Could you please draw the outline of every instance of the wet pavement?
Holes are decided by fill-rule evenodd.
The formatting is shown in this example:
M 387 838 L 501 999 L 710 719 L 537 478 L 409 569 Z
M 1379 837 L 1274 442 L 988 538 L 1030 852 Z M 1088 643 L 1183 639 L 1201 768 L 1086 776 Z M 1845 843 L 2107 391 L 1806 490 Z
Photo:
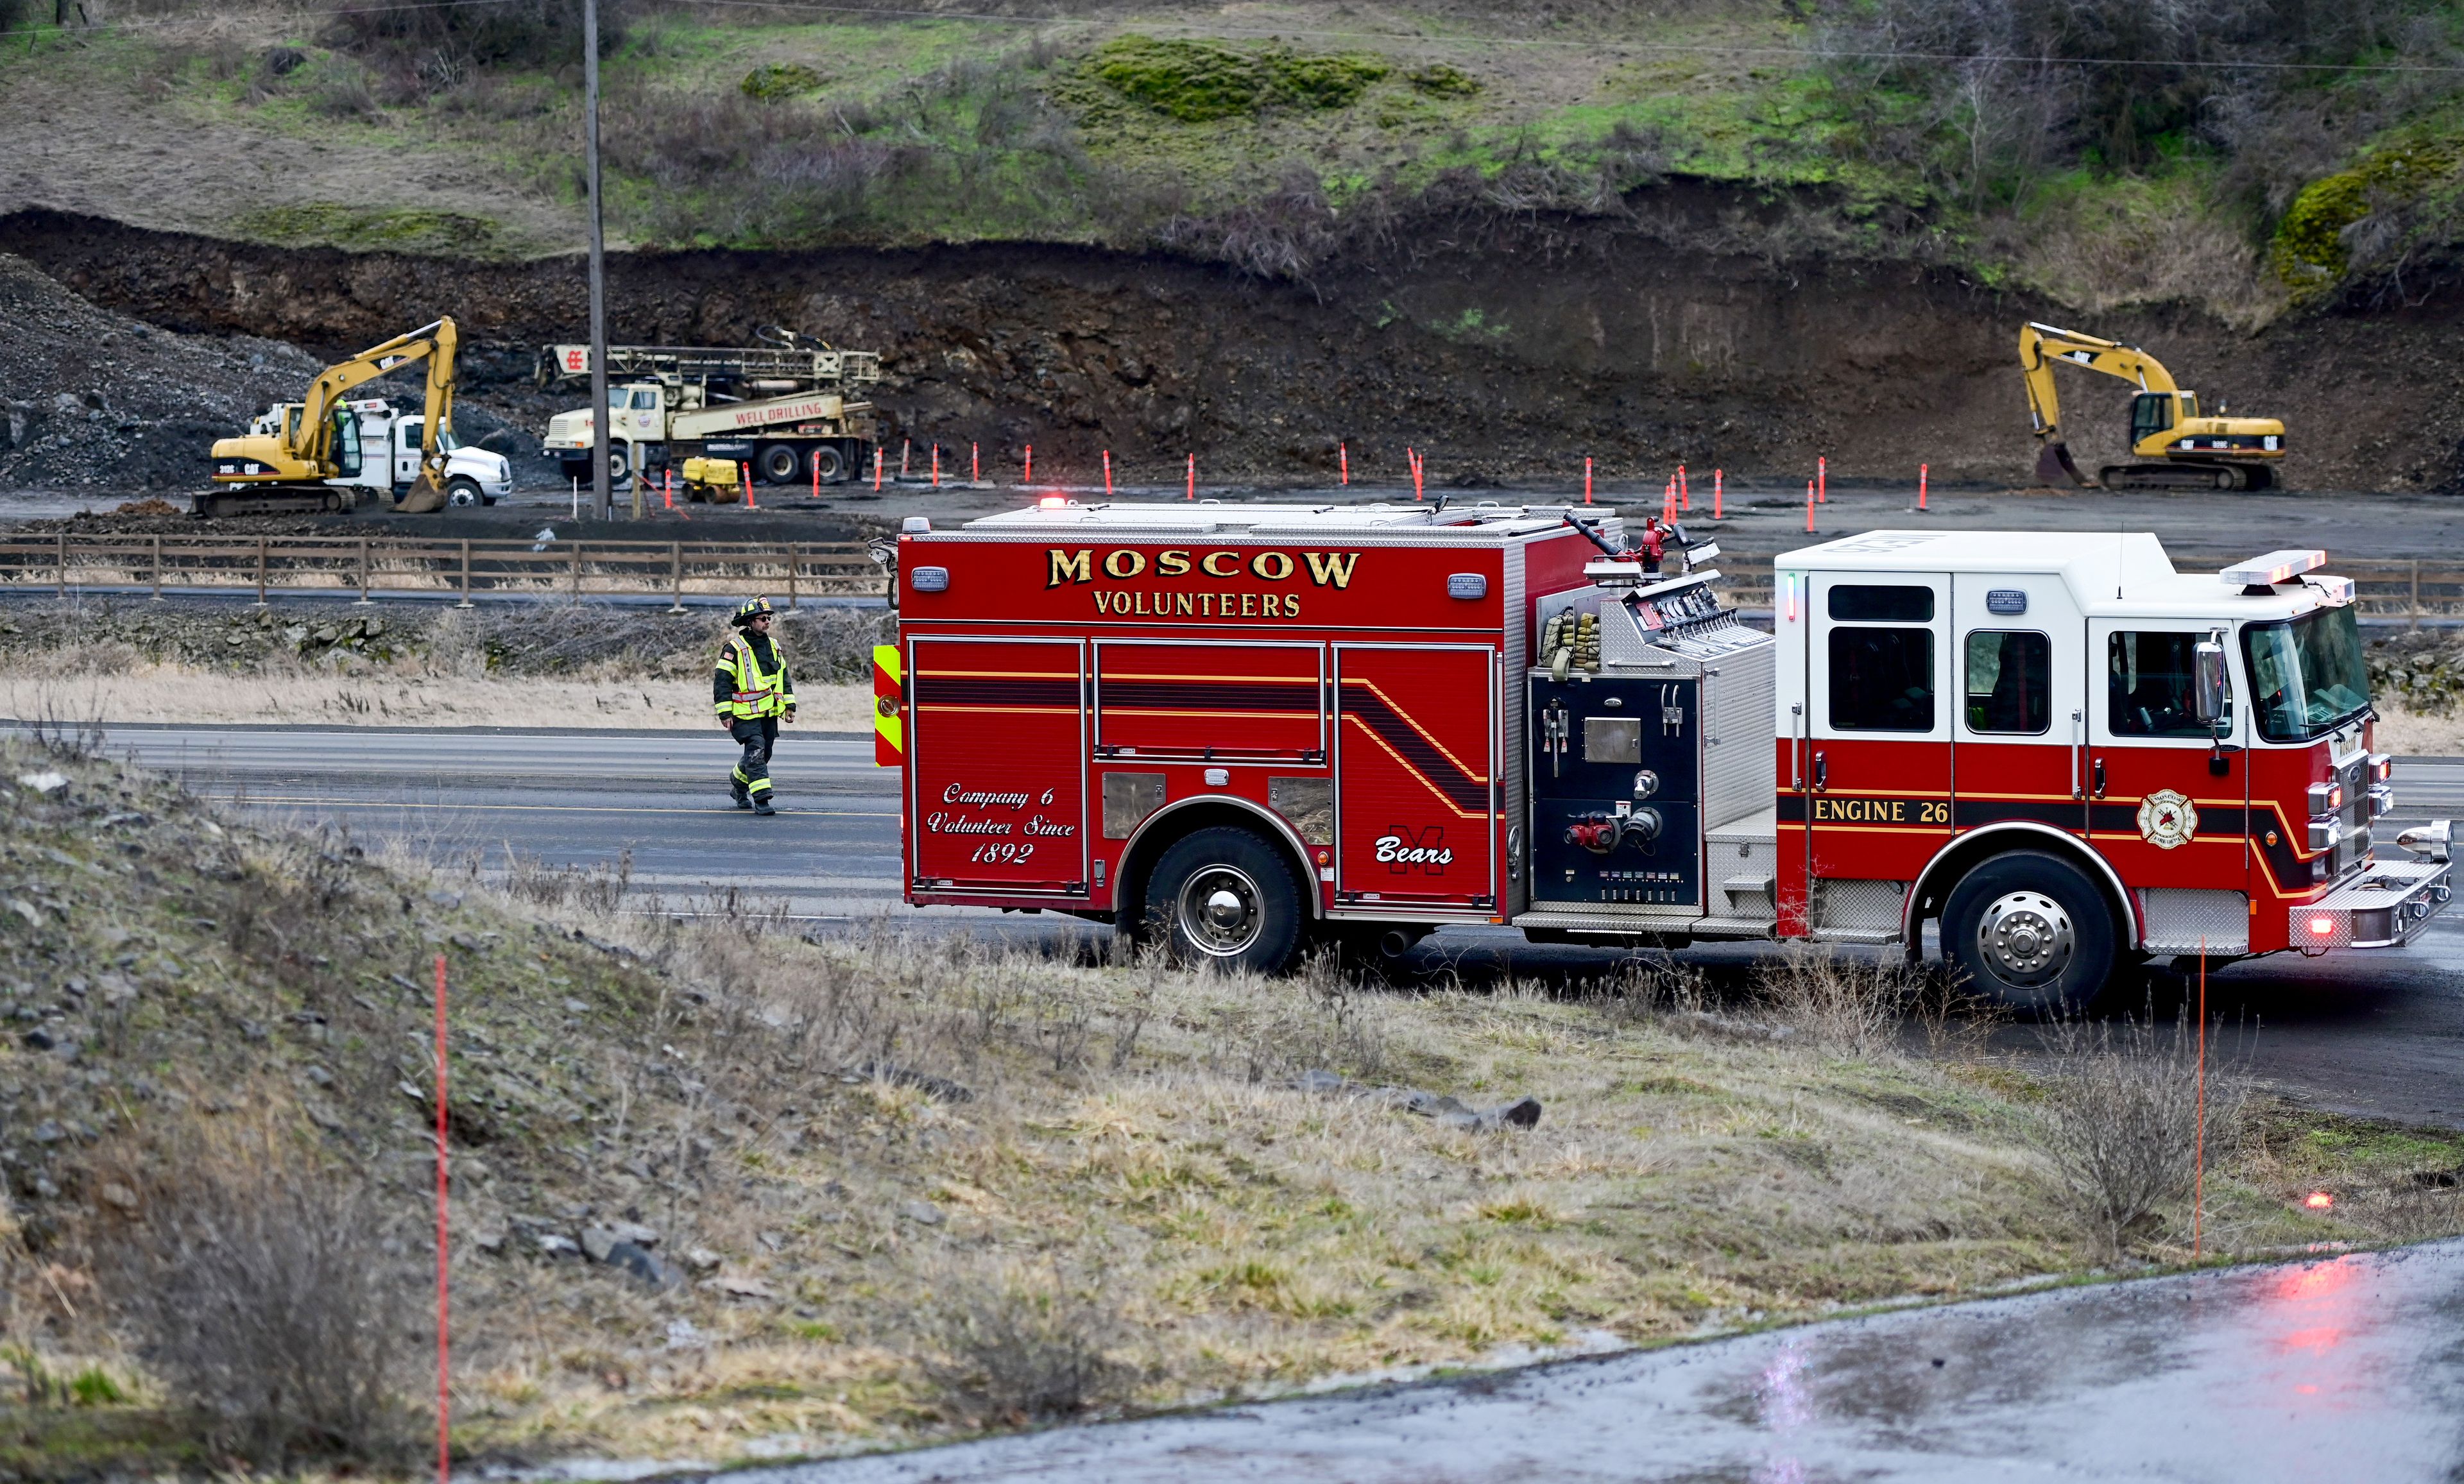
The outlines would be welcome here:
M 2089 1287 L 1843 1320 L 1599 1360 L 887 1455 L 730 1474 L 731 1484 L 955 1484 L 995 1480 L 1153 1481 L 1273 1479 L 1282 1484 L 1525 1484 L 1604 1480 L 1741 1484 L 2122 1480 L 2192 1484 L 2464 1480 L 2464 1240 L 2401 1251 Z

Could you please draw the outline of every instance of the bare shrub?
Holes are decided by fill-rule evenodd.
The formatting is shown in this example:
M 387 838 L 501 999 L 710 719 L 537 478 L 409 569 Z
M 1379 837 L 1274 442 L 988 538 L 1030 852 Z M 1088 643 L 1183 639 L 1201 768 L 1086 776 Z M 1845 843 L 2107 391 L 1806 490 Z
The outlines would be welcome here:
M 316 89 L 310 99 L 311 108 L 321 115 L 341 120 L 379 118 L 382 110 L 367 72 L 359 66 L 345 62 L 339 62 Z
M 502 882 L 505 891 L 518 901 L 548 907 L 569 907 L 603 917 L 619 911 L 628 891 L 632 870 L 632 851 L 623 850 L 617 861 L 597 865 L 550 866 L 537 857 L 523 858 L 508 844 L 506 853 L 509 863 Z
M 2114 1258 L 2121 1255 L 2127 1241 L 2155 1228 L 2161 1209 L 2186 1197 L 2191 1189 L 2200 1119 L 2193 1028 L 2184 1019 L 2163 1032 L 2151 1020 L 2112 1022 L 2061 1021 L 2046 1028 L 2043 1044 L 2049 1062 L 2044 1100 L 2031 1137 L 2050 1163 L 2072 1213 Z M 2236 1067 L 2211 1065 L 2206 1078 L 2208 1140 L 2211 1150 L 2230 1142 L 2247 1100 L 2247 1079 Z
M 1386 1017 L 1381 997 L 1360 990 L 1345 978 L 1331 954 L 1312 952 L 1298 972 L 1283 980 L 1233 979 L 1230 997 L 1215 1006 L 1204 1034 L 1202 1059 L 1215 1070 L 1252 1085 L 1284 1080 L 1305 1070 L 1329 1070 L 1374 1081 L 1383 1071 L 1389 1059 Z
M 1898 960 L 1843 957 L 1827 947 L 1797 944 L 1767 962 L 1756 974 L 1755 995 L 1771 1017 L 1824 1050 L 1868 1058 L 1897 1049 L 1903 1017 L 1925 991 L 1926 973 Z
M 1583 999 L 1592 1009 L 1613 1022 L 1630 1025 L 1651 1024 L 1669 1016 L 1687 1017 L 1709 1014 L 1717 999 L 1700 967 L 1665 957 L 1629 961 L 1586 989 Z
M 418 1414 L 405 1397 L 424 1353 L 418 1265 L 389 1241 L 377 1192 L 354 1174 L 317 1165 L 262 1130 L 245 1144 L 190 1133 L 169 1146 L 136 1152 L 104 1176 L 137 1197 L 97 1233 L 97 1267 L 142 1359 L 186 1402 L 207 1413 L 224 1444 L 263 1465 L 310 1456 L 382 1461 L 400 1458 L 417 1435 Z
M 1313 169 L 1298 164 L 1287 165 L 1276 187 L 1225 212 L 1207 216 L 1178 216 L 1163 224 L 1155 233 L 1158 244 L 1168 249 L 1223 262 L 1243 273 L 1261 278 L 1297 278 L 1324 260 L 1344 241 L 1343 231 Z
M 979 1426 L 1054 1420 L 1077 1416 L 1125 1395 L 1134 1370 L 1114 1357 L 1128 1340 L 1128 1327 L 1093 1285 L 1068 1282 L 1057 1272 L 1041 1275 L 1016 1271 L 1000 1275 L 944 1274 L 933 1285 L 941 1298 L 927 1320 L 926 1333 L 935 1351 L 923 1362 L 928 1375 L 954 1396 Z
M 366 55 L 445 55 L 471 62 L 551 65 L 581 60 L 581 6 L 578 0 L 473 0 L 451 7 L 408 0 L 330 0 L 316 8 L 327 11 L 326 40 Z M 609 55 L 622 43 L 639 7 L 631 0 L 602 0 L 598 21 L 602 55 Z

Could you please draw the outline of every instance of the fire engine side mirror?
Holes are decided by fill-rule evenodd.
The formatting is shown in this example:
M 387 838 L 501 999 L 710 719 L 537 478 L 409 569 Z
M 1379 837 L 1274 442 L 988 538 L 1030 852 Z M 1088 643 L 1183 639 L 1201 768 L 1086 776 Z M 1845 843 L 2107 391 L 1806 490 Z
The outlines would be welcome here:
M 2223 720 L 2230 696 L 2230 687 L 2224 648 L 2220 644 L 2202 641 L 2194 646 L 2193 713 L 2201 723 L 2212 729 Z

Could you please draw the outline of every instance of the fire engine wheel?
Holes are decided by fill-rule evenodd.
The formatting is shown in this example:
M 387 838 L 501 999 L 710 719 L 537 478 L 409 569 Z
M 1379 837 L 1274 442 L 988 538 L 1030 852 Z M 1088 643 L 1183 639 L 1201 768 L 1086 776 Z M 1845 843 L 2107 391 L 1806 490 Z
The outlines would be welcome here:
M 1942 938 L 1947 957 L 1967 974 L 1977 990 L 2015 1009 L 2041 1011 L 2085 1006 L 2101 991 L 2117 965 L 2118 933 L 2101 893 L 2081 869 L 2056 856 L 2035 852 L 2018 852 L 1991 859 L 1965 877 L 1950 894 L 1942 917 Z
M 1148 919 L 1168 928 L 1172 953 L 1179 961 L 1272 974 L 1287 966 L 1301 938 L 1303 906 L 1289 864 L 1263 838 L 1234 826 L 1199 830 L 1167 849 L 1150 876 Z

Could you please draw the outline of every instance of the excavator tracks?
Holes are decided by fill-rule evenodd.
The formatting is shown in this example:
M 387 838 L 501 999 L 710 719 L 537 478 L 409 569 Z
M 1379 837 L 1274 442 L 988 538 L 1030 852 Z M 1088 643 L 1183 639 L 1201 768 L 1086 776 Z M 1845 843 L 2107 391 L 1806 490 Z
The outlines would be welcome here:
M 2099 471 L 2099 484 L 2107 490 L 2196 489 L 2222 491 L 2261 491 L 2277 488 L 2275 470 L 2267 466 L 2187 462 L 2102 467 Z

